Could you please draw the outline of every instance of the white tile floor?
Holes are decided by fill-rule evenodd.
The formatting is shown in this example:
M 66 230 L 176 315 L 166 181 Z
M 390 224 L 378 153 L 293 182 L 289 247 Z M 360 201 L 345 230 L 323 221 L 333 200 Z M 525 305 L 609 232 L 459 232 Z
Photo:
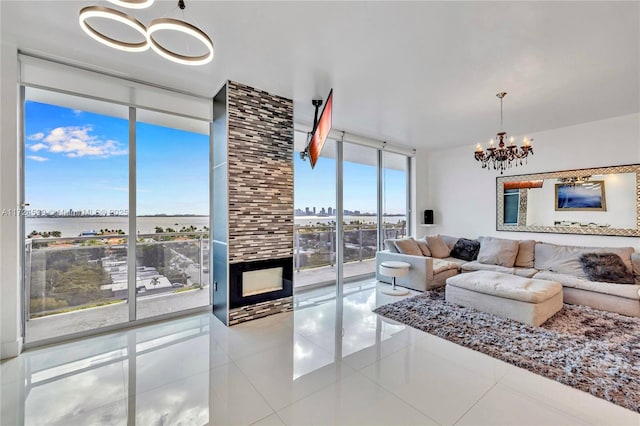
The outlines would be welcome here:
M 201 315 L 31 351 L 1 364 L 1 425 L 159 425 L 247 424 L 268 425 L 295 424 L 451 424 L 470 425 L 493 424 L 547 424 L 640 425 L 640 415 L 566 386 L 373 314 L 372 308 L 398 299 L 380 294 L 381 284 L 371 281 L 346 285 L 342 319 L 337 319 L 334 289 L 323 289 L 296 296 L 296 311 L 226 328 L 210 315 Z

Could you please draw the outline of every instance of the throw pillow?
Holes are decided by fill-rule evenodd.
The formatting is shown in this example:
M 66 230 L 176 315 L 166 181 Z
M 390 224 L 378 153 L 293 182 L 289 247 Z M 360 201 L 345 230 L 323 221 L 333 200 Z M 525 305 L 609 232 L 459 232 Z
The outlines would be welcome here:
M 397 240 L 391 239 L 385 239 L 384 242 L 385 248 L 391 252 L 392 253 L 399 253 L 399 252 L 395 244 L 395 241 Z
M 637 284 L 640 284 L 640 253 L 635 253 L 635 252 L 631 254 L 631 258 L 633 270 Z
M 423 238 L 421 239 L 417 239 L 416 242 L 421 250 L 423 255 L 427 257 L 431 257 L 431 253 L 426 240 L 427 239 Z
M 519 247 L 519 242 L 516 240 L 503 239 L 492 237 L 479 237 L 480 244 L 480 248 L 477 259 L 479 263 L 496 265 L 508 267 L 513 267 L 515 262 Z
M 514 266 L 519 267 L 530 268 L 534 268 L 534 254 L 536 241 L 532 240 L 520 240 L 519 243 L 519 247 L 517 255 L 515 261 Z
M 413 238 L 406 238 L 404 239 L 395 240 L 395 244 L 399 252 L 403 254 L 418 256 L 424 256 L 421 250 L 416 242 Z
M 623 284 L 634 284 L 633 275 L 627 269 L 619 255 L 612 253 L 585 253 L 580 256 L 579 259 L 584 272 L 590 281 L 605 282 Z
M 459 259 L 468 261 L 472 261 L 476 259 L 480 248 L 480 242 L 476 240 L 472 240 L 464 238 L 459 238 L 451 251 L 450 256 Z
M 442 238 L 438 235 L 434 236 L 427 236 L 426 239 L 429 249 L 433 258 L 445 258 L 449 256 L 450 252 L 449 248 Z

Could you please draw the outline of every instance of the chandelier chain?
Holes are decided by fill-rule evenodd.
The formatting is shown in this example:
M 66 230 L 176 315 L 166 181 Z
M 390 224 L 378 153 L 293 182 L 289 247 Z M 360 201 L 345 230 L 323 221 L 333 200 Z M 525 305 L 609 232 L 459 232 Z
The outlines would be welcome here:
M 500 127 L 502 133 L 504 131 L 503 120 L 503 97 L 500 97 Z

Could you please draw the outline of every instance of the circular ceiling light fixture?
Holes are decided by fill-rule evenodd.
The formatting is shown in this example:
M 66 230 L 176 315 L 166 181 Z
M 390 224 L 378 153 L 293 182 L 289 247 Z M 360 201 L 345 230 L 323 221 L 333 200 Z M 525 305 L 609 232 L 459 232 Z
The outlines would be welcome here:
M 143 9 L 148 7 L 152 5 L 155 0 L 106 0 L 118 6 L 134 9 Z
M 89 6 L 80 10 L 79 15 L 79 23 L 81 27 L 86 33 L 97 41 L 110 47 L 121 50 L 131 52 L 141 52 L 147 50 L 149 47 L 146 28 L 140 21 L 124 13 L 114 9 L 100 6 Z M 124 24 L 138 32 L 144 37 L 144 41 L 140 42 L 128 42 L 112 38 L 100 32 L 91 26 L 87 21 L 89 18 L 100 18 L 115 21 Z
M 170 18 L 160 18 L 152 21 L 147 29 L 147 40 L 152 49 L 161 56 L 174 62 L 186 65 L 203 65 L 212 61 L 214 53 L 213 41 L 200 29 L 184 21 Z M 183 33 L 192 37 L 201 42 L 206 48 L 208 52 L 202 55 L 198 55 L 190 56 L 181 54 L 168 49 L 163 46 L 154 39 L 153 34 L 159 31 L 175 31 Z

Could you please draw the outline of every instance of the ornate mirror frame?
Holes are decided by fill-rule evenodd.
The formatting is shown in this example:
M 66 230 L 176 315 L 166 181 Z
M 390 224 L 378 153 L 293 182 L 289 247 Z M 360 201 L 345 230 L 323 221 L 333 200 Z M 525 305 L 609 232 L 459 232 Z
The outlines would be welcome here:
M 501 231 L 528 232 L 592 235 L 599 235 L 633 237 L 640 237 L 640 164 L 582 169 L 523 175 L 507 176 L 500 176 L 496 178 L 496 230 Z M 510 225 L 504 223 L 504 182 L 520 182 L 564 178 L 570 179 L 576 176 L 588 176 L 614 174 L 620 173 L 635 173 L 636 228 L 622 228 L 579 226 L 542 226 Z M 527 201 L 526 191 L 520 193 L 518 216 L 526 215 Z

